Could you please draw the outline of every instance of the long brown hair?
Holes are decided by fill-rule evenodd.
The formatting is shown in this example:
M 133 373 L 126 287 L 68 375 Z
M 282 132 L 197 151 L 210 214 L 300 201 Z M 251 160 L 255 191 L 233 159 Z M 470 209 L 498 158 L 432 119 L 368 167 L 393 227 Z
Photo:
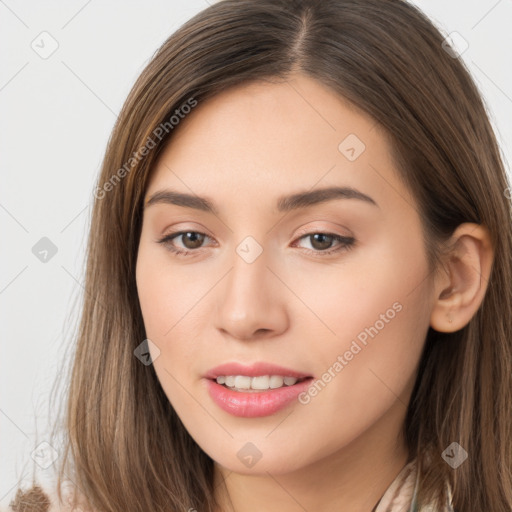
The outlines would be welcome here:
M 460 223 L 473 222 L 487 226 L 494 249 L 494 260 L 486 294 L 478 311 L 465 328 L 453 333 L 428 332 L 404 427 L 410 458 L 417 458 L 420 477 L 419 500 L 426 503 L 441 496 L 445 478 L 452 484 L 454 508 L 459 512 L 480 511 L 506 512 L 512 510 L 512 260 L 512 221 L 504 164 L 483 101 L 463 62 L 445 49 L 444 37 L 420 10 L 401 0 L 223 0 L 198 13 L 163 43 L 136 82 L 121 111 L 107 148 L 95 196 L 88 246 L 84 299 L 66 402 L 64 457 L 60 466 L 59 483 L 69 476 L 95 509 L 107 511 L 214 511 L 213 462 L 189 435 L 164 394 L 152 366 L 143 365 L 133 352 L 146 337 L 135 282 L 135 265 L 141 228 L 143 196 L 156 159 L 178 128 L 168 119 L 186 112 L 184 105 L 199 104 L 232 86 L 258 80 L 286 79 L 291 72 L 302 71 L 328 86 L 374 119 L 391 141 L 397 171 L 414 196 L 423 221 L 427 251 L 433 270 L 438 263 L 442 244 Z M 469 459 L 454 471 L 442 458 L 441 453 L 455 440 L 469 453 Z

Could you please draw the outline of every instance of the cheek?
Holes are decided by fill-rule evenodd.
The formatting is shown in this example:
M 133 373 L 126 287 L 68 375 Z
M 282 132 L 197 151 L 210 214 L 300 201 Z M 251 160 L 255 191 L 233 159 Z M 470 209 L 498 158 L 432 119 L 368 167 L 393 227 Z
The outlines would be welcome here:
M 332 352 L 341 353 L 350 348 L 352 340 L 357 339 L 363 343 L 373 338 L 386 339 L 389 345 L 404 343 L 423 321 L 428 323 L 428 292 L 425 288 L 427 282 L 428 268 L 420 237 L 410 237 L 406 244 L 398 233 L 394 238 L 387 234 L 373 236 L 372 242 L 351 253 L 346 253 L 339 261 L 329 265 L 318 264 L 312 271 L 312 263 L 293 266 L 283 264 L 279 269 L 284 282 L 292 283 L 294 294 L 299 300 L 289 294 L 292 320 L 302 325 L 300 331 L 306 333 L 297 339 L 313 347 L 317 355 L 328 354 L 332 361 Z M 391 337 L 391 331 L 400 330 Z M 323 343 L 314 342 L 320 338 Z M 325 365 L 328 360 L 321 360 Z
M 349 272 L 344 272 L 339 286 L 326 288 L 322 294 L 316 289 L 317 295 L 321 298 L 317 304 L 318 310 L 323 312 L 323 319 L 336 334 L 325 337 L 323 343 L 315 348 L 318 363 L 316 375 L 319 379 L 316 391 L 310 388 L 311 395 L 304 397 L 304 402 L 309 401 L 307 407 L 322 409 L 322 414 L 330 424 L 341 424 L 350 432 L 356 433 L 369 426 L 396 402 L 397 396 L 406 405 L 429 324 L 428 283 L 428 268 L 419 242 L 406 248 L 398 248 L 392 244 L 378 246 L 380 248 L 353 263 Z
M 169 268 L 168 261 L 157 252 L 142 245 L 139 250 L 136 271 L 137 290 L 147 338 L 158 348 L 158 357 L 154 356 L 152 351 L 153 367 L 162 388 L 173 407 L 186 417 L 198 405 L 190 395 L 182 390 L 188 376 L 187 373 L 194 365 L 194 353 L 192 349 L 195 345 L 193 332 L 189 326 L 194 324 L 194 305 L 200 300 L 201 290 L 197 290 L 198 286 L 191 286 L 189 280 L 183 278 L 181 274 Z
M 393 408 L 397 411 L 405 414 L 416 375 L 417 365 L 420 358 L 428 324 L 417 321 L 422 311 L 421 296 L 399 300 L 401 308 L 388 310 L 387 315 L 385 307 L 376 309 L 384 314 L 384 320 L 374 315 L 361 329 L 359 325 L 353 325 L 353 332 L 359 332 L 356 336 L 341 337 L 337 349 L 331 351 L 329 361 L 321 368 L 317 390 L 308 389 L 317 395 L 304 397 L 308 402 L 304 407 L 310 420 L 309 428 L 319 428 L 314 418 L 322 417 L 322 423 L 339 432 L 334 438 L 326 430 L 325 435 L 335 445 L 348 443 L 375 424 Z M 390 305 L 384 300 L 383 306 Z
M 170 259 L 163 250 L 150 247 L 141 244 L 137 260 L 136 274 L 137 288 L 139 300 L 147 334 L 153 336 L 155 340 L 162 342 L 170 336 L 183 319 L 193 313 L 194 306 L 200 301 L 206 290 L 208 283 L 203 280 L 198 280 L 191 266 L 185 266 L 180 269 L 169 264 Z
M 205 334 L 209 318 L 205 311 L 209 291 L 218 279 L 212 272 L 204 272 L 205 278 L 198 279 L 198 272 L 193 265 L 178 266 L 169 264 L 169 257 L 166 253 L 146 246 L 140 246 L 136 270 L 137 289 L 146 335 L 161 351 L 154 364 L 156 372 L 172 387 L 172 381 L 164 371 L 181 378 L 189 370 L 197 366 L 197 348 Z
M 147 336 L 160 346 L 158 342 L 162 337 L 172 326 L 171 322 L 173 318 L 169 318 L 170 294 L 166 294 L 165 277 L 159 270 L 157 265 L 151 265 L 148 263 L 149 259 L 145 257 L 145 252 L 141 250 L 138 257 L 136 274 L 138 295 L 146 332 Z

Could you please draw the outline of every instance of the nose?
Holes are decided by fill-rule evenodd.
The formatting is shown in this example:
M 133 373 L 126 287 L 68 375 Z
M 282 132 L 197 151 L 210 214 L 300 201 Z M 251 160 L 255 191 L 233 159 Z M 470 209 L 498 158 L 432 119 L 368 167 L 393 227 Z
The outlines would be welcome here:
M 256 260 L 249 263 L 235 253 L 232 259 L 232 268 L 218 288 L 217 305 L 215 319 L 217 329 L 224 334 L 240 340 L 260 339 L 273 337 L 284 332 L 288 328 L 289 318 L 286 306 L 286 288 L 273 271 L 269 269 L 265 250 Z

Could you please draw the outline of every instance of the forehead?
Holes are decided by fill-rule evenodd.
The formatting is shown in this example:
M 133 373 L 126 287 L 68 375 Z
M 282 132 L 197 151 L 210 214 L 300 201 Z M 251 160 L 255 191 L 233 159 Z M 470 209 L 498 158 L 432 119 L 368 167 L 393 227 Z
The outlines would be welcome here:
M 215 140 L 218 154 L 227 149 L 233 155 L 240 146 L 247 150 L 251 146 L 260 151 L 262 145 L 269 151 L 278 147 L 281 151 L 288 151 L 290 143 L 308 139 L 312 142 L 304 150 L 315 146 L 321 141 L 324 149 L 331 144 L 337 152 L 337 144 L 346 135 L 353 133 L 364 139 L 366 133 L 377 125 L 373 120 L 325 85 L 303 74 L 296 74 L 286 80 L 268 80 L 241 84 L 219 93 L 215 96 L 199 103 L 179 124 L 175 129 L 169 149 L 170 153 L 176 154 L 175 147 L 200 140 L 207 147 L 210 140 Z M 294 153 L 300 151 L 301 147 L 293 147 Z
M 372 196 L 387 183 L 396 189 L 401 187 L 396 178 L 387 138 L 373 119 L 356 108 L 325 85 L 305 75 L 298 74 L 285 81 L 254 82 L 233 87 L 197 105 L 176 127 L 170 142 L 160 156 L 147 189 L 146 197 L 165 186 L 185 192 L 216 194 L 228 192 L 248 199 L 270 194 L 277 196 L 297 190 L 311 189 L 316 186 L 342 185 L 363 188 Z

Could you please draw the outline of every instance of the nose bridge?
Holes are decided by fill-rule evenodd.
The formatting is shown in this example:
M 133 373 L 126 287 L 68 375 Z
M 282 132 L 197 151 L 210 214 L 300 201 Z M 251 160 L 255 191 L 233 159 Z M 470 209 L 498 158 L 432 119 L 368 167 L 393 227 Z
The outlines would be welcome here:
M 285 306 L 285 299 L 276 286 L 277 279 L 267 267 L 270 263 L 270 253 L 252 237 L 246 237 L 236 248 L 229 261 L 230 270 L 221 289 L 221 295 L 217 309 L 217 327 L 239 338 L 249 338 L 259 331 L 280 331 L 286 327 L 287 317 Z
M 240 318 L 252 316 L 254 317 L 257 311 L 270 301 L 268 286 L 268 256 L 267 251 L 264 251 L 262 246 L 253 239 L 241 242 L 237 247 L 234 255 L 231 260 L 232 269 L 228 277 L 225 292 L 224 303 L 230 307 L 232 314 L 237 311 Z

